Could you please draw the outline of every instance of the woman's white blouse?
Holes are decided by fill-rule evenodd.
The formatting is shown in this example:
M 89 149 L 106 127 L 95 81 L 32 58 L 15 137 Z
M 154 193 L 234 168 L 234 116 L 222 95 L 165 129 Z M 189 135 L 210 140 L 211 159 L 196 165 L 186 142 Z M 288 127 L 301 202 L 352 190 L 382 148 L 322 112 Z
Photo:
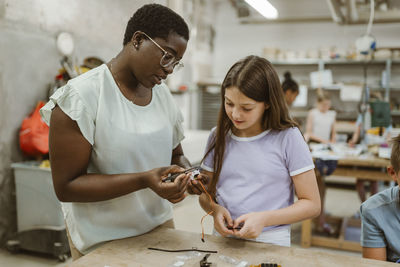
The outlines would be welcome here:
M 92 147 L 88 173 L 114 174 L 143 172 L 159 167 L 171 165 L 172 150 L 177 147 L 184 138 L 182 125 L 183 117 L 172 96 L 167 86 L 163 84 L 155 86 L 152 90 L 152 100 L 147 106 L 137 106 L 123 96 L 116 84 L 108 67 L 104 64 L 69 81 L 67 85 L 59 89 L 50 97 L 50 101 L 41 109 L 41 115 L 45 122 L 49 125 L 52 109 L 57 105 L 73 120 L 77 122 L 82 134 Z M 111 200 L 87 203 L 62 203 L 65 218 L 72 241 L 79 251 L 85 254 L 105 241 L 143 234 L 172 218 L 172 209 L 169 202 L 161 198 L 150 189 L 144 189 Z

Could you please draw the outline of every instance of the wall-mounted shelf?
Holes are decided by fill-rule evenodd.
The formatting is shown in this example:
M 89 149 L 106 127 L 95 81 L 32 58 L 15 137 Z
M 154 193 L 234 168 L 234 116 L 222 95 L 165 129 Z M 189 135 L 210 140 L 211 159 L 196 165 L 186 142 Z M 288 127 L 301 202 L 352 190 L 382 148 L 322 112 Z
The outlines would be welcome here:
M 338 65 L 357 65 L 361 67 L 365 68 L 373 66 L 377 66 L 384 67 L 386 74 L 386 78 L 385 82 L 386 86 L 382 89 L 385 93 L 384 99 L 389 102 L 390 96 L 390 92 L 391 88 L 390 84 L 391 78 L 391 71 L 394 65 L 400 65 L 400 59 L 387 59 L 361 60 L 339 59 L 330 59 L 326 60 L 322 59 L 292 59 L 290 60 L 274 60 L 270 62 L 276 67 L 283 66 L 317 66 L 319 71 L 323 71 L 327 66 Z
M 391 113 L 392 116 L 400 116 L 400 110 L 392 110 Z
M 349 64 L 349 65 L 353 64 L 364 65 L 362 64 L 374 65 L 378 65 L 387 64 L 390 60 L 391 64 L 400 64 L 400 59 L 396 59 L 392 60 L 391 59 L 383 60 L 359 60 L 337 59 L 331 59 L 327 60 L 321 59 L 292 59 L 290 60 L 273 60 L 270 62 L 274 65 L 317 65 L 321 64 L 326 65 L 333 65 L 337 64 L 338 65 Z
M 400 92 L 400 84 L 397 82 L 390 83 L 390 75 L 391 71 L 394 67 L 398 68 L 400 65 L 400 59 L 392 60 L 374 60 L 370 61 L 360 60 L 332 59 L 333 60 L 311 59 L 295 59 L 293 60 L 274 60 L 270 62 L 277 68 L 291 69 L 291 67 L 297 67 L 297 73 L 305 73 L 307 78 L 310 71 L 319 70 L 323 70 L 328 67 L 345 68 L 347 64 L 349 66 L 344 70 L 350 74 L 354 73 L 355 77 L 359 77 L 359 82 L 362 82 L 363 78 L 359 70 L 366 66 L 374 68 L 379 68 L 388 72 L 387 80 L 385 84 L 390 85 L 384 88 L 375 83 L 369 87 L 374 91 L 381 91 L 387 94 L 389 91 L 397 93 Z M 216 92 L 214 89 L 220 87 L 221 83 L 220 81 L 211 80 L 199 82 L 197 86 L 199 91 L 199 111 L 200 117 L 199 121 L 201 129 L 210 129 L 216 125 L 217 118 L 221 100 L 220 99 L 219 88 Z M 345 103 L 341 102 L 336 104 L 337 109 L 337 119 L 344 121 L 355 121 L 357 116 L 356 106 L 353 101 Z M 308 112 L 316 98 L 308 98 L 307 102 L 309 106 L 305 107 L 298 107 L 291 110 L 291 115 L 304 125 Z M 391 111 L 391 115 L 397 119 L 400 119 L 400 110 Z M 330 89 L 335 97 L 338 97 L 340 88 Z M 315 90 L 308 86 L 310 93 L 308 96 L 315 95 Z M 342 71 L 339 75 L 344 75 Z M 376 75 L 376 70 L 373 75 Z
M 375 91 L 383 91 L 387 89 L 382 87 L 377 87 L 371 86 L 370 87 L 369 86 L 370 90 Z M 396 87 L 390 87 L 390 90 L 391 92 L 396 91 L 394 92 L 400 91 L 400 86 L 398 85 L 394 86 Z

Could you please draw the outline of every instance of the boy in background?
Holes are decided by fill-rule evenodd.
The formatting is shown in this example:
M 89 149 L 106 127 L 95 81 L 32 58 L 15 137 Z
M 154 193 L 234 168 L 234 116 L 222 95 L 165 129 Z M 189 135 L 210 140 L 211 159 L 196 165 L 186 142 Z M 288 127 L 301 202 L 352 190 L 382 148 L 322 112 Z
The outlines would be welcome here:
M 374 195 L 367 200 L 361 205 L 360 210 L 362 222 L 361 243 L 363 250 L 363 257 L 372 259 L 396 262 L 400 262 L 400 199 L 399 195 L 400 171 L 400 135 L 393 139 L 391 158 L 391 164 L 387 169 L 389 174 L 397 184 L 397 185 Z

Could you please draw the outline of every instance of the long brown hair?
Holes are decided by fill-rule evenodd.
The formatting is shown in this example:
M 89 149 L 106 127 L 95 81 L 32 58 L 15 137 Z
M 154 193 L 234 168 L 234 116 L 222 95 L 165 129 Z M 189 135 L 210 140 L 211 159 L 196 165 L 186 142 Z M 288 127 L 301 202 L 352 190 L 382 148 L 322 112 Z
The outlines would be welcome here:
M 216 130 L 210 146 L 202 161 L 202 163 L 212 150 L 214 150 L 214 156 L 213 163 L 214 173 L 213 178 L 209 187 L 209 193 L 215 198 L 216 190 L 216 186 L 218 182 L 222 167 L 226 141 L 226 136 L 233 126 L 232 121 L 227 116 L 224 103 L 225 99 L 225 92 L 227 88 L 236 87 L 246 96 L 258 102 L 263 102 L 270 107 L 264 111 L 262 122 L 262 128 L 265 130 L 283 130 L 292 127 L 298 127 L 297 123 L 289 115 L 288 109 L 280 83 L 279 78 L 271 63 L 267 60 L 257 56 L 251 55 L 235 63 L 229 70 L 221 86 L 221 106 Z

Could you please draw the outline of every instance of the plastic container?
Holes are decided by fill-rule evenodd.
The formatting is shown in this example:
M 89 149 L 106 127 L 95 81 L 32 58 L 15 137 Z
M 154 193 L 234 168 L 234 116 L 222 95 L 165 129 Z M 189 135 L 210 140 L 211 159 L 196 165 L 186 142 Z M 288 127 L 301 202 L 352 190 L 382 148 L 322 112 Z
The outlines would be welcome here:
M 55 194 L 52 181 L 51 171 L 47 168 L 39 168 L 39 162 L 24 162 L 22 163 L 14 163 L 10 166 L 14 169 L 15 178 L 17 210 L 17 218 L 18 232 L 37 229 L 61 230 L 65 228 L 64 220 L 61 205 Z

